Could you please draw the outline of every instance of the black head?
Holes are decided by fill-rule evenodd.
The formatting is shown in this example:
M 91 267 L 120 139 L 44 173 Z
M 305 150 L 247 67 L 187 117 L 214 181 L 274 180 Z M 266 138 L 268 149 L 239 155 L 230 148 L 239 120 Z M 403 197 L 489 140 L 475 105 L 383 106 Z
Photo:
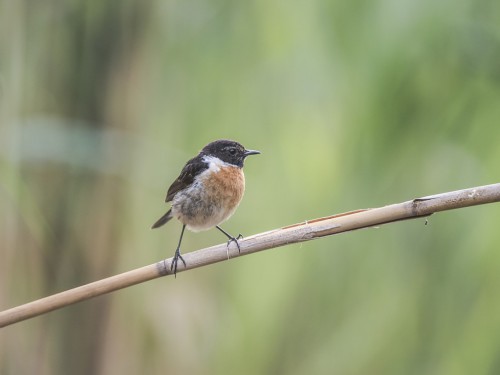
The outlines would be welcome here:
M 245 158 L 250 155 L 260 154 L 260 152 L 255 150 L 247 150 L 239 143 L 234 141 L 228 140 L 218 140 L 208 144 L 202 149 L 201 154 L 209 156 L 213 156 L 218 158 L 224 162 L 240 167 L 243 167 Z

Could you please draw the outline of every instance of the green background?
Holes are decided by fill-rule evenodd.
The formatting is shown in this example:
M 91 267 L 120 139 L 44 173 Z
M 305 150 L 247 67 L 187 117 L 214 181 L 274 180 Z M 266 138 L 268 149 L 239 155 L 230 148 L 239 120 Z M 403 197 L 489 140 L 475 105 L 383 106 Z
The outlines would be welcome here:
M 168 207 L 163 201 L 166 190 L 186 161 L 212 140 L 229 137 L 263 153 L 246 161 L 247 193 L 238 211 L 223 227 L 231 233 L 249 235 L 306 220 L 350 210 L 394 203 L 425 195 L 498 182 L 500 151 L 500 2 L 477 0 L 412 1 L 408 0 L 256 1 L 82 0 L 52 1 L 2 0 L 0 12 L 0 310 L 172 256 L 181 228 L 176 221 L 155 232 L 148 228 Z M 430 218 L 394 224 L 272 250 L 135 286 L 0 330 L 0 374 L 476 374 L 500 374 L 500 206 L 488 205 L 443 213 Z M 226 241 L 216 230 L 185 235 L 182 251 L 186 252 Z

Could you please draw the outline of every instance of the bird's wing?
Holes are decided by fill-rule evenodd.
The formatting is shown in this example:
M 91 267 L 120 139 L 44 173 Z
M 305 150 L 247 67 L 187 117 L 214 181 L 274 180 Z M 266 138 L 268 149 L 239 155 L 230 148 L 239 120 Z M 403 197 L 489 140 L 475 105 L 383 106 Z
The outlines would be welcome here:
M 193 183 L 195 177 L 201 173 L 209 167 L 208 164 L 203 161 L 197 156 L 189 161 L 182 170 L 179 176 L 172 184 L 169 188 L 167 194 L 165 201 L 167 202 L 171 202 L 176 193 L 186 188 Z

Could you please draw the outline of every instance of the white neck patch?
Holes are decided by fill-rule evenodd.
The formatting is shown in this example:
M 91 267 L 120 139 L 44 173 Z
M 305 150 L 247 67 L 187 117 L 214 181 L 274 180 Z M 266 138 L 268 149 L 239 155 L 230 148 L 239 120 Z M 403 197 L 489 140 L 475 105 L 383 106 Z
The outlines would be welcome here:
M 217 172 L 221 169 L 220 168 L 225 166 L 229 166 L 231 165 L 227 163 L 216 157 L 212 156 L 203 156 L 202 160 L 209 165 L 209 170 L 213 172 Z

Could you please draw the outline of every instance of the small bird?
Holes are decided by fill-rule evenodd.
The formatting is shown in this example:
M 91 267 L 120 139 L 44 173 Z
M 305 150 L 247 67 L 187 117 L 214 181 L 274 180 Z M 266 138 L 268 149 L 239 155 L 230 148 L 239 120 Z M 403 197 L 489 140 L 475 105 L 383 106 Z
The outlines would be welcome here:
M 168 190 L 165 202 L 172 202 L 171 208 L 157 221 L 153 224 L 152 229 L 161 227 L 174 217 L 183 224 L 179 241 L 170 268 L 176 275 L 179 258 L 186 267 L 186 263 L 180 253 L 180 248 L 185 228 L 195 232 L 207 230 L 215 227 L 228 238 L 227 247 L 231 242 L 235 242 L 240 252 L 238 240 L 242 238 L 241 233 L 237 238 L 232 236 L 222 229 L 219 225 L 230 217 L 235 211 L 243 196 L 245 188 L 245 179 L 243 171 L 244 161 L 247 156 L 261 154 L 255 150 L 247 150 L 238 142 L 222 139 L 210 143 L 201 150 L 198 155 L 187 162 L 179 176 L 171 185 Z

